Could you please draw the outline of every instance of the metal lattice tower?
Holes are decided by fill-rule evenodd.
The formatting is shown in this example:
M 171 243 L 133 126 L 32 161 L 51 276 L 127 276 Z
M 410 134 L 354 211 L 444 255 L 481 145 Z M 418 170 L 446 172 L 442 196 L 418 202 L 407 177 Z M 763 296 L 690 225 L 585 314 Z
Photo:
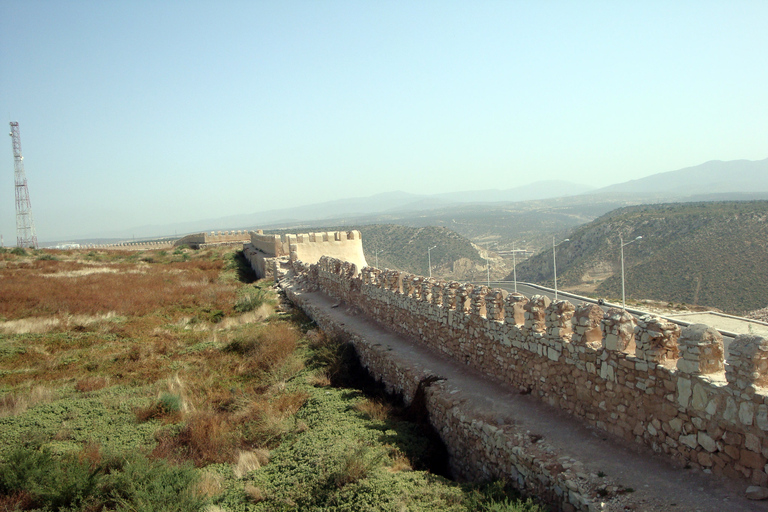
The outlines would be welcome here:
M 18 122 L 10 122 L 13 152 L 14 156 L 15 186 L 16 212 L 17 236 L 17 247 L 38 248 L 38 244 L 31 210 L 31 206 L 22 156 Z

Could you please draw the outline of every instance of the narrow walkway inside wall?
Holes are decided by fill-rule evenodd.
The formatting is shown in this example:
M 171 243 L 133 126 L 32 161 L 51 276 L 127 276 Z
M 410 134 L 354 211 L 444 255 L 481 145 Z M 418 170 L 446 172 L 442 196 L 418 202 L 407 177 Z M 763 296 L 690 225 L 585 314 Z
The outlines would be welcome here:
M 439 378 L 424 391 L 430 420 L 445 442 L 451 457 L 451 470 L 460 479 L 504 478 L 517 484 L 524 492 L 542 497 L 556 510 L 581 510 L 694 511 L 709 512 L 766 510 L 766 503 L 745 499 L 748 482 L 730 480 L 678 465 L 644 446 L 617 439 L 598 429 L 586 427 L 575 419 L 506 384 L 494 381 L 405 337 L 398 335 L 358 313 L 353 305 L 339 303 L 318 291 L 308 292 L 287 278 L 281 285 L 290 299 L 325 330 L 351 341 L 365 366 L 392 391 L 403 393 L 406 401 L 411 400 L 419 383 L 432 376 Z

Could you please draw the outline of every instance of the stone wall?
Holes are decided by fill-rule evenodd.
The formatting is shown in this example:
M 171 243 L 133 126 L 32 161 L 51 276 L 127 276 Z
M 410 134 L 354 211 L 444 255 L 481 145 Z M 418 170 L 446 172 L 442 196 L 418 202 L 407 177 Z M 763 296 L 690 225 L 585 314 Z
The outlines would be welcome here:
M 168 249 L 173 247 L 174 243 L 170 241 L 160 241 L 158 242 L 127 242 L 111 244 L 82 244 L 77 248 L 82 249 L 92 249 L 115 250 L 123 250 L 132 251 L 151 250 Z
M 173 244 L 174 246 L 187 245 L 192 248 L 200 248 L 201 246 L 214 244 L 218 245 L 222 244 L 243 243 L 249 241 L 250 235 L 247 230 L 233 230 L 231 231 L 212 231 L 209 233 L 199 233 L 187 235 L 177 240 Z
M 682 329 L 659 318 L 648 316 L 637 318 L 617 308 L 604 312 L 593 304 L 572 305 L 567 301 L 551 301 L 543 296 L 526 297 L 499 290 L 366 267 L 361 270 L 352 264 L 323 256 L 316 265 L 294 264 L 300 282 L 359 308 L 366 315 L 492 377 L 511 384 L 599 428 L 630 441 L 649 445 L 656 451 L 687 462 L 693 467 L 766 485 L 768 454 L 768 341 L 756 336 L 738 336 L 730 346 L 728 360 L 724 362 L 722 338 L 716 330 L 700 324 Z
M 318 262 L 323 255 L 345 260 L 359 268 L 366 265 L 362 247 L 362 241 L 359 231 L 339 232 L 329 232 L 302 234 L 271 235 L 265 235 L 260 231 L 250 233 L 251 243 L 244 245 L 244 253 L 259 278 L 265 277 L 277 280 L 282 268 L 287 261 L 309 264 Z
M 400 357 L 378 343 L 372 343 L 350 329 L 343 323 L 335 322 L 319 308 L 302 299 L 302 293 L 290 286 L 285 286 L 284 290 L 291 301 L 299 306 L 328 335 L 349 342 L 354 346 L 361 363 L 375 379 L 385 384 L 388 392 L 402 395 L 406 403 L 410 403 L 421 385 L 431 425 L 439 432 L 449 452 L 450 469 L 454 477 L 465 480 L 484 481 L 491 479 L 502 479 L 514 484 L 524 495 L 536 497 L 552 506 L 554 510 L 572 512 L 595 512 L 615 508 L 604 502 L 610 499 L 600 492 L 605 486 L 600 486 L 595 478 L 587 474 L 582 463 L 561 457 L 545 442 L 532 437 L 530 432 L 511 423 L 500 425 L 483 413 L 483 405 L 468 400 L 458 388 L 443 380 L 431 382 L 434 378 L 428 371 L 410 363 L 406 356 Z M 300 265 L 308 273 L 309 267 Z

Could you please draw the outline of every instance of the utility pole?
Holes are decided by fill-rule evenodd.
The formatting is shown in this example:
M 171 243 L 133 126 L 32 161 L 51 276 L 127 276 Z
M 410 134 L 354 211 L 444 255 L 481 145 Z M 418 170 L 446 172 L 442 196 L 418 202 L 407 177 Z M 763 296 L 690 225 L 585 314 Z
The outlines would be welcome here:
M 17 241 L 17 247 L 22 248 L 27 247 L 37 249 L 38 245 L 31 208 L 26 176 L 25 174 L 22 155 L 18 122 L 10 122 L 13 152 L 14 158 L 15 191 L 16 209 Z
M 428 249 L 428 260 L 429 274 L 429 278 L 433 277 L 432 276 L 431 254 L 431 250 L 435 249 L 438 246 L 436 245 Z
M 517 293 L 517 287 L 516 266 L 516 251 L 515 242 L 513 241 L 512 245 L 513 267 L 514 290 L 514 293 Z M 524 239 L 522 242 L 525 243 Z
M 619 235 L 620 240 L 621 258 L 621 272 L 622 294 L 622 309 L 626 311 L 625 302 L 625 283 L 624 260 L 624 247 L 640 240 L 644 237 L 640 236 L 629 242 L 625 243 L 624 244 L 622 234 Z
M 569 242 L 569 239 L 565 239 L 558 243 L 555 243 L 555 238 L 553 235 L 553 258 L 554 280 L 554 299 L 556 302 L 558 297 L 557 280 L 557 274 L 556 253 L 556 247 L 565 242 Z

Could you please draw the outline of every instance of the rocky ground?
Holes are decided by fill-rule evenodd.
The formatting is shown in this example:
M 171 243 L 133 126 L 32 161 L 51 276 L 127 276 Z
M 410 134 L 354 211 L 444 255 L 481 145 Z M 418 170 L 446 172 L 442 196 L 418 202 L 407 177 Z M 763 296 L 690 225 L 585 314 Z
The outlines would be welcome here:
M 760 309 L 747 313 L 744 317 L 764 322 L 768 322 L 768 307 Z

